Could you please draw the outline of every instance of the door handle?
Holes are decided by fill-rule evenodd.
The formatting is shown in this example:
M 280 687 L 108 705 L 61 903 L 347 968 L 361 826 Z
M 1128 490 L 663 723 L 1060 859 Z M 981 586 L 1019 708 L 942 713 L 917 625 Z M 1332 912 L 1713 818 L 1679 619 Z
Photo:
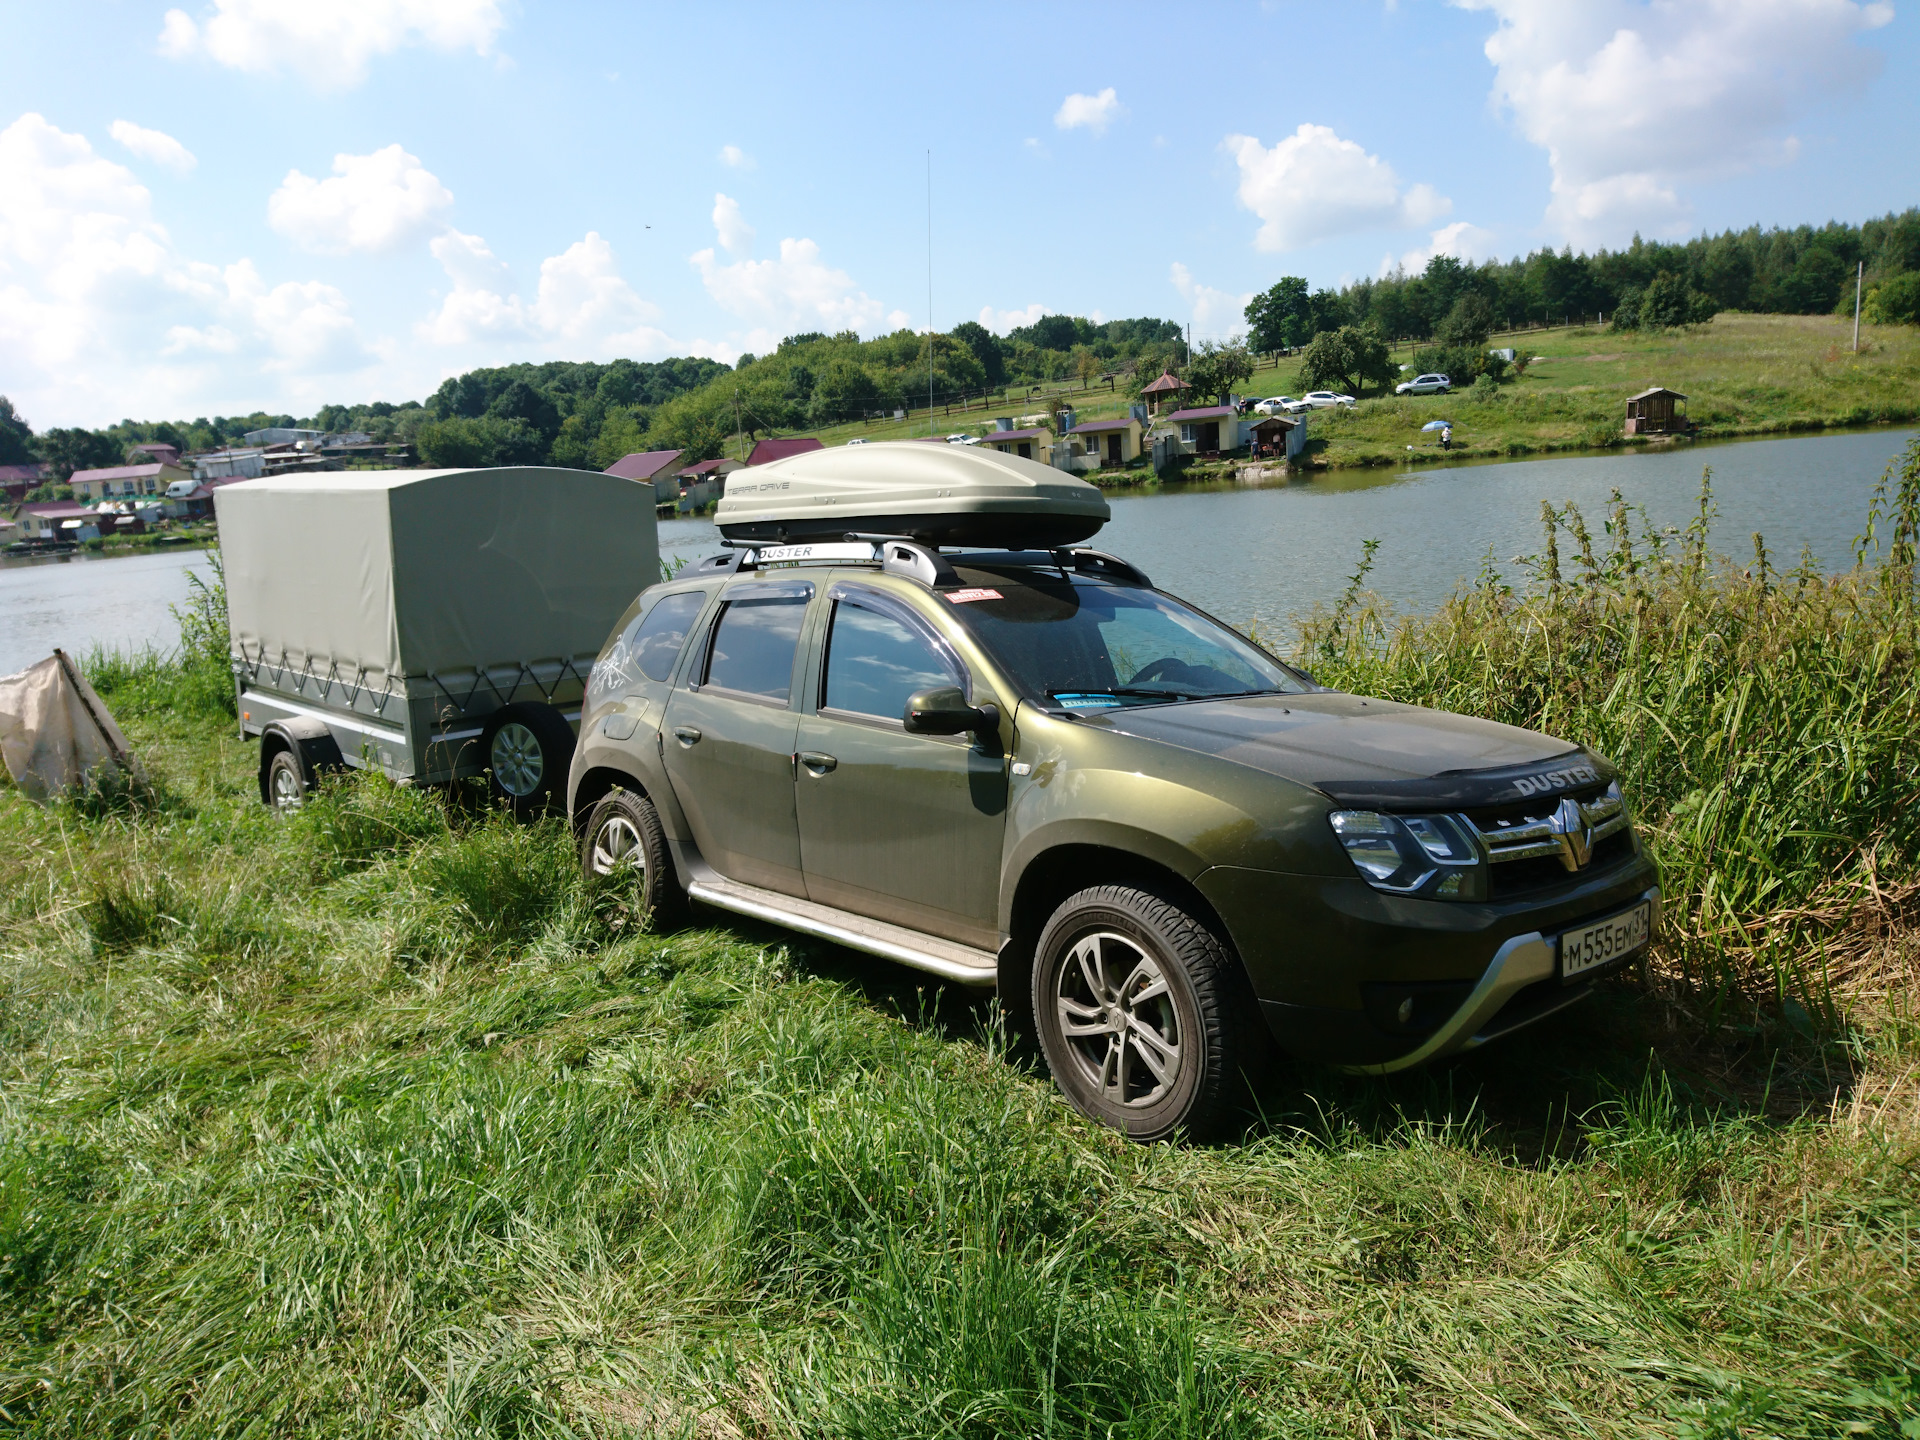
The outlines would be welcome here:
M 802 752 L 797 757 L 800 763 L 815 775 L 824 775 L 837 767 L 837 759 L 833 756 L 817 752 Z
M 699 729 L 689 726 L 679 726 L 674 729 L 675 738 L 684 746 L 689 748 L 702 739 L 702 733 Z

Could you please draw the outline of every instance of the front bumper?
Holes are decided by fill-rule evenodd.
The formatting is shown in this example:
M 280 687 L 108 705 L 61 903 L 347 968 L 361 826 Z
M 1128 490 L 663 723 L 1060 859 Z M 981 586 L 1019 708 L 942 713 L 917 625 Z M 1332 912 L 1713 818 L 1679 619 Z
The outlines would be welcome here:
M 1500 905 L 1408 899 L 1376 892 L 1362 880 L 1215 868 L 1196 878 L 1200 889 L 1219 914 L 1244 964 L 1266 1023 L 1279 1045 L 1293 1056 L 1373 1073 L 1390 1073 L 1477 1045 L 1574 1003 L 1592 991 L 1591 983 L 1560 985 L 1552 936 L 1648 899 L 1659 905 L 1658 873 L 1642 853 L 1538 899 Z M 1398 1027 L 1381 1011 L 1380 998 L 1415 996 L 1416 1018 L 1411 1027 Z

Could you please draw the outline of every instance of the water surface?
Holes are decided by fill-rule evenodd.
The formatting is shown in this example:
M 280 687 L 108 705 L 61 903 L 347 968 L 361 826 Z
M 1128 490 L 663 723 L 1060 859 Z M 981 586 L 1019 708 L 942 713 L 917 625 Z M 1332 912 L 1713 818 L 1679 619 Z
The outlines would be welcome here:
M 0 557 L 0 675 L 12 674 L 48 657 L 57 645 L 78 658 L 96 645 L 108 649 L 135 650 L 148 646 L 171 648 L 178 641 L 178 626 L 169 608 L 188 599 L 190 570 L 209 576 L 208 557 L 203 550 L 186 548 L 108 556 L 83 552 L 57 556 Z

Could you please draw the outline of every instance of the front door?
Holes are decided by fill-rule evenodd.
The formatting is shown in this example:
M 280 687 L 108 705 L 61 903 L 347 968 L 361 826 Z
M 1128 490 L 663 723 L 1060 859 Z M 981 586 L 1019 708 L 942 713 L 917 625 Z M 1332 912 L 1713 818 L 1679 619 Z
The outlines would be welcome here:
M 909 735 L 901 722 L 907 698 L 921 688 L 968 684 L 963 666 L 925 623 L 900 601 L 851 586 L 836 588 L 818 709 L 800 720 L 796 790 L 802 860 L 809 899 L 988 950 L 997 948 L 999 879 L 1007 794 L 1005 763 L 997 747 L 970 738 Z
M 1122 465 L 1123 439 L 1119 432 L 1109 434 L 1107 438 L 1107 464 L 1114 466 Z
M 805 582 L 747 582 L 732 587 L 686 682 L 669 700 L 663 722 L 665 768 L 704 859 L 727 878 L 793 895 L 805 895 L 794 802 L 793 759 L 797 714 L 791 707 L 797 653 L 812 586 Z
M 1198 429 L 1198 449 L 1204 452 L 1217 452 L 1220 447 L 1220 427 L 1218 422 L 1205 422 Z

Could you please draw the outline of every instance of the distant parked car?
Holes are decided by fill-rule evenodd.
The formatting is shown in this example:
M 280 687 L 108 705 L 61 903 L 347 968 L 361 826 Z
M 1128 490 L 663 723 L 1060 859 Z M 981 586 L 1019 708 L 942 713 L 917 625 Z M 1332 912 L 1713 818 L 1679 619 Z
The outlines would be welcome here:
M 1269 416 L 1288 413 L 1293 413 L 1293 409 L 1299 402 L 1292 397 L 1283 395 L 1273 397 L 1257 402 L 1253 408 L 1256 413 Z
M 863 438 L 854 438 L 845 442 L 849 445 L 863 445 L 868 443 L 867 439 Z
M 1446 393 L 1450 390 L 1450 378 L 1445 374 L 1430 373 L 1418 375 L 1415 379 L 1396 385 L 1395 394 L 1415 394 Z
M 1356 403 L 1354 396 L 1327 391 L 1313 391 L 1306 394 L 1298 403 L 1301 408 L 1310 409 L 1332 408 L 1337 407 L 1352 408 Z
M 953 444 L 963 444 L 968 442 L 972 437 L 962 433 L 953 433 L 945 437 L 946 443 Z

